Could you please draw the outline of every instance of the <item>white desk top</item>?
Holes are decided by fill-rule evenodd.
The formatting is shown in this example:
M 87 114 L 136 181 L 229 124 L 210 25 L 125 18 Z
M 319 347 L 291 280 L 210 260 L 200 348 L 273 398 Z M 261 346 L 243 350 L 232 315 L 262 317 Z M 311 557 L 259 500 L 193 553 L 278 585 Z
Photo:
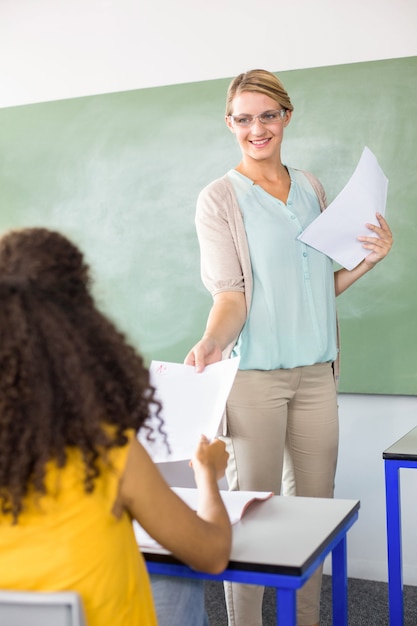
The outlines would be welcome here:
M 233 526 L 233 542 L 230 562 L 227 569 L 258 571 L 266 573 L 283 574 L 297 576 L 302 575 L 315 559 L 349 521 L 355 518 L 361 502 L 354 500 L 349 500 L 275 496 L 266 501 L 251 504 L 241 521 Z M 142 549 L 146 560 L 177 562 L 168 552 L 162 549 Z
M 396 459 L 417 460 L 417 426 L 383 452 L 383 459 Z

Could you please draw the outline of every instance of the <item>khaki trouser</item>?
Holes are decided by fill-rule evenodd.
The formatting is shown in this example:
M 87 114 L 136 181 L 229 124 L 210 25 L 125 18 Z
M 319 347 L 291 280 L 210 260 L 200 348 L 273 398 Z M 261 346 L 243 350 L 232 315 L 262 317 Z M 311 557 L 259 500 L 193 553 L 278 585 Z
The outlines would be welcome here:
M 228 435 L 225 439 L 230 457 L 226 474 L 230 490 L 245 490 L 272 491 L 277 494 L 313 497 L 333 497 L 338 445 L 338 428 L 337 395 L 330 363 L 324 363 L 287 370 L 261 371 L 238 371 L 227 405 L 227 417 Z M 262 609 L 263 587 L 225 582 L 225 594 L 230 626 L 262 626 Z M 322 572 L 321 566 L 297 594 L 297 619 L 300 626 L 309 626 L 319 621 L 320 596 Z

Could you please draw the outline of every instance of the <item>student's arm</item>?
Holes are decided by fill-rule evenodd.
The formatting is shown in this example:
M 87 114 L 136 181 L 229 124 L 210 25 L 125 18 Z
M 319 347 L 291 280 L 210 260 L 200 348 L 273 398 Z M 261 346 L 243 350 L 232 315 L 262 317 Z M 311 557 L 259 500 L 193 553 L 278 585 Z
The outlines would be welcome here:
M 229 560 L 232 535 L 230 521 L 219 492 L 217 481 L 224 473 L 228 456 L 223 442 L 219 440 L 210 443 L 203 436 L 191 461 L 199 494 L 199 504 L 197 513 L 193 511 L 172 491 L 143 447 L 136 439 L 132 441 L 124 473 L 120 482 L 117 509 L 122 505 L 140 524 L 150 535 L 182 561 L 194 569 L 214 574 L 219 573 L 225 569 Z
M 367 224 L 367 228 L 375 232 L 378 237 L 359 236 L 358 240 L 363 242 L 363 247 L 371 251 L 360 264 L 352 270 L 347 270 L 343 268 L 337 271 L 334 276 L 336 297 L 342 293 L 362 276 L 370 270 L 387 255 L 392 246 L 393 240 L 391 231 L 386 221 L 383 216 L 378 213 L 376 214 L 379 225 Z
M 246 306 L 244 293 L 239 291 L 227 291 L 218 293 L 214 297 L 213 305 L 209 314 L 205 331 L 202 338 L 191 350 L 186 357 L 184 363 L 190 365 L 195 365 L 197 371 L 202 371 L 206 365 L 222 360 L 222 352 L 239 334 L 242 328 L 246 318 Z

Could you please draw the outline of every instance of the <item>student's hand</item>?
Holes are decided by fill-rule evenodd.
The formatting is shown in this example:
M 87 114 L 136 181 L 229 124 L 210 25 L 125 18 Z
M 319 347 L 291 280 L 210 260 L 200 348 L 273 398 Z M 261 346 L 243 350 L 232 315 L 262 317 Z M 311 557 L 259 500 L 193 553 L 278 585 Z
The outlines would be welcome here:
M 224 475 L 227 464 L 228 456 L 226 449 L 225 443 L 219 439 L 215 439 L 210 443 L 205 435 L 201 435 L 199 443 L 190 462 L 190 465 L 193 469 L 197 480 L 200 472 L 210 471 L 214 474 L 216 481 L 220 480 Z
M 212 337 L 203 337 L 189 352 L 184 361 L 185 364 L 195 366 L 196 372 L 201 372 L 204 370 L 205 366 L 222 360 L 222 352 L 221 348 Z
M 357 239 L 363 243 L 363 247 L 371 251 L 364 259 L 364 263 L 372 268 L 377 263 L 383 259 L 389 252 L 393 243 L 392 233 L 385 218 L 381 214 L 377 213 L 376 216 L 380 226 L 378 226 L 371 224 L 366 224 L 367 228 L 376 233 L 377 237 L 359 236 Z

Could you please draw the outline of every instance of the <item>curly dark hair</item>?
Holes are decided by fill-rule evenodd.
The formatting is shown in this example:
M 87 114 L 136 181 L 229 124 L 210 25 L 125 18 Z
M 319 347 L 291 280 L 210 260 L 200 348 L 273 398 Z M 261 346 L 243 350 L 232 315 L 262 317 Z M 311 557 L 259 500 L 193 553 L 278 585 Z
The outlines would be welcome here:
M 89 270 L 79 249 L 62 234 L 42 228 L 32 228 L 9 232 L 0 241 L 0 509 L 3 514 L 11 514 L 15 523 L 23 509 L 23 501 L 30 487 L 40 494 L 45 493 L 45 464 L 52 459 L 62 468 L 66 462 L 66 447 L 77 447 L 81 452 L 85 468 L 84 488 L 87 493 L 93 491 L 95 480 L 100 473 L 98 459 L 106 457 L 106 450 L 127 444 L 127 429 L 147 428 L 147 439 L 153 440 L 157 430 L 167 444 L 158 402 L 143 360 L 110 320 L 98 310 L 91 295 Z

